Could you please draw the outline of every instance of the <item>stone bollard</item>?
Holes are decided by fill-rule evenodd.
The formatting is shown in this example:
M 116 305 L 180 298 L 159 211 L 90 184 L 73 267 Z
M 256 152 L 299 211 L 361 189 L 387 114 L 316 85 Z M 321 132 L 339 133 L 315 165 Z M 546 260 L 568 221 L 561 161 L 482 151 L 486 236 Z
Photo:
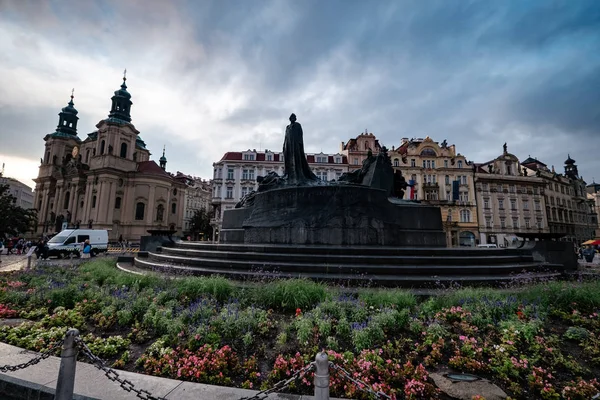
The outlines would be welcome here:
M 314 396 L 315 400 L 329 400 L 329 366 L 328 357 L 325 352 L 321 352 L 316 355 L 315 359 L 315 363 L 316 369 L 314 377 Z
M 78 353 L 76 340 L 79 336 L 79 331 L 76 329 L 70 329 L 65 336 L 61 354 L 61 360 L 57 383 L 55 400 L 71 400 L 73 397 L 77 357 L 77 353 Z

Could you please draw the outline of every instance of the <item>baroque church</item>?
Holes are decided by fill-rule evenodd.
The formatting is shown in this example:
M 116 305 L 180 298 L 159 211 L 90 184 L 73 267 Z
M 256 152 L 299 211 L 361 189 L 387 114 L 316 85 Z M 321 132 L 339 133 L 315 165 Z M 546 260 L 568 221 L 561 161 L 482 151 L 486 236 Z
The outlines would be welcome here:
M 126 240 L 137 241 L 151 230 L 166 230 L 182 232 L 184 194 L 187 180 L 166 172 L 167 160 L 164 153 L 159 160 L 160 166 L 150 159 L 150 153 L 131 121 L 131 95 L 127 90 L 125 75 L 122 85 L 114 94 L 109 115 L 96 125 L 96 130 L 82 138 L 77 134 L 78 112 L 74 107 L 73 94 L 67 106 L 61 110 L 56 131 L 45 136 L 45 149 L 36 181 L 34 204 L 38 212 L 37 235 L 56 233 L 65 227 L 80 228 L 108 229 L 110 240 L 116 240 L 121 236 Z

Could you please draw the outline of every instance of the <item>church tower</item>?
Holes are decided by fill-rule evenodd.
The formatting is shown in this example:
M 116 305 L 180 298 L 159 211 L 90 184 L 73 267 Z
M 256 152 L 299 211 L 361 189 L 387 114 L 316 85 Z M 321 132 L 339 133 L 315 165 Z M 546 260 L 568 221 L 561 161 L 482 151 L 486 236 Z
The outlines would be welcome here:
M 570 155 L 568 155 L 568 157 L 566 161 L 565 162 L 565 175 L 570 178 L 576 180 L 579 178 L 577 165 L 575 164 L 575 160 L 571 159 Z
M 109 119 L 119 120 L 118 122 L 131 123 L 131 118 L 130 111 L 132 103 L 131 98 L 131 94 L 127 91 L 126 80 L 126 71 L 125 69 L 123 78 L 123 82 L 120 89 L 114 92 L 114 96 L 112 98 L 112 104 L 111 109 L 109 115 Z
M 163 145 L 163 152 L 162 156 L 159 160 L 160 168 L 166 171 L 166 168 L 167 160 L 165 156 L 165 148 Z

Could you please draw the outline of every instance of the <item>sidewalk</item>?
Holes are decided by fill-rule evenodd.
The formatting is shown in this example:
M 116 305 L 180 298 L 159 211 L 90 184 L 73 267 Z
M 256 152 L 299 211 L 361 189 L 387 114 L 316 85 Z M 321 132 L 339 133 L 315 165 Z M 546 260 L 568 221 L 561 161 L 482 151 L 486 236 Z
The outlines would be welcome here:
M 27 263 L 27 259 L 26 255 L 6 255 L 4 254 L 0 256 L 0 272 L 5 272 L 18 270 L 26 267 Z
M 155 397 L 162 397 L 166 399 L 194 400 L 201 399 L 237 400 L 243 397 L 252 397 L 257 391 L 193 383 L 117 370 L 121 379 L 126 379 L 132 383 L 136 389 L 143 389 L 148 391 Z M 15 372 L 0 373 L 0 399 L 53 399 L 60 363 L 60 357 L 50 357 L 37 364 Z M 133 392 L 127 392 L 116 383 L 109 380 L 102 371 L 90 364 L 82 362 L 77 362 L 74 394 L 73 398 L 79 400 L 98 399 L 127 400 L 139 399 Z M 34 358 L 38 353 L 26 350 L 0 342 L 0 366 L 22 364 Z M 271 394 L 267 399 L 306 400 L 314 397 L 287 394 Z

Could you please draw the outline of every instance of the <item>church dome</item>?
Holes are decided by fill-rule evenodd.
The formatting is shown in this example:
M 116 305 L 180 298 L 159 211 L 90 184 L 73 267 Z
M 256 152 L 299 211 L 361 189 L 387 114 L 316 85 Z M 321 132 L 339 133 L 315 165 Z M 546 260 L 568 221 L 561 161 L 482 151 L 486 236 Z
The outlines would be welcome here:
M 79 112 L 75 109 L 73 101 L 73 97 L 72 97 L 67 106 L 61 109 L 62 112 L 74 115 L 77 115 L 78 113 Z
M 127 87 L 125 83 L 125 79 L 123 79 L 123 82 L 120 89 L 114 92 L 114 95 L 119 97 L 123 97 L 129 99 L 131 98 L 131 94 L 127 91 Z
M 570 155 L 568 155 L 567 161 L 566 159 L 564 163 L 567 165 L 571 165 L 575 164 L 575 160 L 570 157 Z

